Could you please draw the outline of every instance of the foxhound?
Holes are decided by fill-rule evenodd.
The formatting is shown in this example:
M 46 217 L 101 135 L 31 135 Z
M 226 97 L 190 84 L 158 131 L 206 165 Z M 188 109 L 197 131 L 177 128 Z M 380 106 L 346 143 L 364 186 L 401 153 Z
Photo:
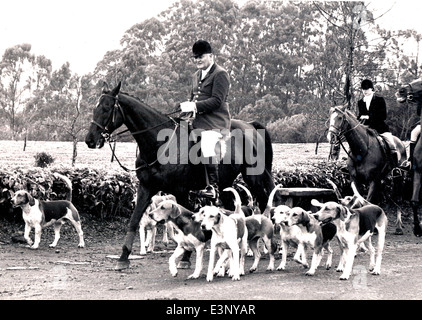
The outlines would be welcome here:
M 201 224 L 202 229 L 212 231 L 210 247 L 210 255 L 207 276 L 207 282 L 213 281 L 214 274 L 224 275 L 224 264 L 228 257 L 230 260 L 230 270 L 229 275 L 234 280 L 240 280 L 240 275 L 244 275 L 244 265 L 247 248 L 248 232 L 245 220 L 245 216 L 241 208 L 241 204 L 237 202 L 235 211 L 231 214 L 227 216 L 227 210 L 213 206 L 205 206 L 198 211 L 197 219 L 202 221 Z M 225 249 L 214 267 L 217 247 Z
M 384 211 L 379 206 L 370 204 L 357 209 L 350 209 L 346 206 L 333 202 L 321 203 L 313 198 L 312 204 L 320 209 L 315 213 L 315 217 L 324 224 L 329 222 L 335 224 L 337 228 L 336 234 L 342 253 L 339 265 L 337 269 L 338 272 L 343 272 L 339 279 L 346 280 L 350 277 L 356 252 L 359 245 L 367 240 L 370 253 L 370 265 L 369 269 L 372 274 L 379 275 L 381 271 L 381 263 L 388 220 Z M 371 239 L 375 228 L 378 230 L 378 236 L 377 251 L 372 245 Z
M 176 198 L 172 195 L 166 195 L 159 192 L 151 198 L 151 202 L 142 216 L 139 226 L 140 248 L 140 255 L 144 255 L 150 252 L 154 252 L 155 241 L 157 228 L 157 222 L 150 218 L 149 213 L 153 210 L 157 208 L 162 201 L 167 200 L 171 200 L 176 201 Z M 163 243 L 167 246 L 169 242 L 169 235 L 172 240 L 174 237 L 173 230 L 172 226 L 166 222 L 164 223 L 163 238 Z
M 155 221 L 163 221 L 171 223 L 175 231 L 174 238 L 178 245 L 171 257 L 169 259 L 169 269 L 172 276 L 176 277 L 178 273 L 176 261 L 186 251 L 196 251 L 196 263 L 194 273 L 187 278 L 190 279 L 195 279 L 199 277 L 202 270 L 204 248 L 206 243 L 211 237 L 211 231 L 203 230 L 201 228 L 201 223 L 193 220 L 193 213 L 173 200 L 164 200 L 153 210 L 149 213 L 149 217 Z
M 32 197 L 28 191 L 24 190 L 18 190 L 12 198 L 12 202 L 14 205 L 22 208 L 22 212 L 25 225 L 24 237 L 31 249 L 38 249 L 40 241 L 42 229 L 52 224 L 54 224 L 55 237 L 53 243 L 50 244 L 50 247 L 55 247 L 60 239 L 60 229 L 65 220 L 69 220 L 77 231 L 79 238 L 79 242 L 78 247 L 83 248 L 85 245 L 79 214 L 77 210 L 71 202 L 67 200 L 47 201 L 39 200 Z M 30 232 L 34 228 L 35 232 L 34 243 L 30 237 Z
M 310 268 L 306 273 L 306 275 L 310 276 L 314 275 L 316 270 L 320 263 L 322 257 L 323 249 L 325 249 L 328 253 L 326 267 L 328 270 L 331 266 L 332 260 L 332 254 L 333 252 L 330 246 L 330 242 L 334 237 L 336 233 L 336 227 L 332 224 L 328 224 L 326 229 L 323 230 L 318 220 L 313 215 L 311 212 L 305 211 L 303 208 L 295 207 L 289 210 L 287 218 L 287 224 L 290 228 L 295 225 L 301 227 L 300 233 L 297 233 L 298 249 L 302 256 L 302 265 L 307 266 L 305 251 L 305 247 L 308 245 L 313 248 L 313 254 Z

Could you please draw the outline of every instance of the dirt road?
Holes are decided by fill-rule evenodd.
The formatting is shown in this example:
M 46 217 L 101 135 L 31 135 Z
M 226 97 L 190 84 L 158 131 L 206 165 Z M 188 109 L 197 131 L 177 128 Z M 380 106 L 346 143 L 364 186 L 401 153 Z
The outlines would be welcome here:
M 359 254 L 355 260 L 353 276 L 347 281 L 339 281 L 339 274 L 334 269 L 328 270 L 320 267 L 314 277 L 305 276 L 305 270 L 288 256 L 287 271 L 265 272 L 268 261 L 266 255 L 261 261 L 257 272 L 245 275 L 240 281 L 234 282 L 227 278 L 217 278 L 211 283 L 206 282 L 205 275 L 208 258 L 206 252 L 203 274 L 199 280 L 185 280 L 192 270 L 180 270 L 178 277 L 172 277 L 168 270 L 168 259 L 174 246 L 166 248 L 159 242 L 157 252 L 131 261 L 130 269 L 118 272 L 114 271 L 115 260 L 106 256 L 119 255 L 124 236 L 123 225 L 115 227 L 117 223 L 91 226 L 92 222 L 85 222 L 86 249 L 77 249 L 77 239 L 73 229 L 65 224 L 62 230 L 62 237 L 56 250 L 47 246 L 54 238 L 52 230 L 46 230 L 43 234 L 39 250 L 31 250 L 24 245 L 11 242 L 9 234 L 17 231 L 14 225 L 2 226 L 0 241 L 0 300 L 20 300 L 24 299 L 47 300 L 53 299 L 80 300 L 138 299 L 225 300 L 316 300 L 391 300 L 413 300 L 422 298 L 422 240 L 412 235 L 410 221 L 405 221 L 405 234 L 401 236 L 394 235 L 394 224 L 390 221 L 384 253 L 381 276 L 370 275 L 367 271 L 369 256 L 363 253 Z M 335 265 L 338 260 L 338 243 L 333 243 Z M 247 257 L 246 270 L 252 265 L 252 257 Z M 139 241 L 134 246 L 134 255 L 139 254 Z M 281 262 L 277 255 L 276 266 Z

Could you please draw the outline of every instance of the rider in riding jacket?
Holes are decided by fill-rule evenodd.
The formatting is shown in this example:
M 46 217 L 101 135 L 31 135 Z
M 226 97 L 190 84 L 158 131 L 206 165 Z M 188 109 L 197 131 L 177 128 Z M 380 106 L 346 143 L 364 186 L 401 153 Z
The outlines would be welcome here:
M 385 122 L 387 115 L 387 110 L 385 101 L 383 97 L 374 94 L 374 87 L 372 81 L 368 79 L 366 79 L 361 82 L 361 87 L 364 97 L 358 101 L 358 119 L 362 121 L 364 125 L 367 125 L 378 132 L 378 134 L 382 135 L 389 146 L 394 166 L 397 166 L 399 157 L 393 137 L 393 136 L 389 130 L 389 126 Z
M 202 40 L 197 40 L 192 47 L 192 59 L 198 69 L 192 76 L 192 83 L 189 101 L 183 102 L 179 105 L 183 114 L 192 112 L 195 116 L 192 123 L 193 129 L 204 129 L 201 133 L 201 139 L 202 161 L 205 166 L 208 179 L 208 184 L 204 190 L 201 190 L 203 195 L 212 198 L 217 199 L 219 194 L 218 185 L 219 181 L 218 164 L 220 161 L 220 156 L 215 152 L 215 148 L 220 146 L 224 143 L 229 133 L 231 118 L 227 101 L 230 85 L 230 80 L 228 72 L 220 66 L 215 63 L 213 51 L 210 44 L 206 41 Z

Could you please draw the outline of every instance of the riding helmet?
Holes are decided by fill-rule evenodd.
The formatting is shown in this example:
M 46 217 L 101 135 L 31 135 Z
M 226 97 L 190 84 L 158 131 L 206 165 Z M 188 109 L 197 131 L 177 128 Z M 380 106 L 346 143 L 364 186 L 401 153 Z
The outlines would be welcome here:
M 192 48 L 193 56 L 194 57 L 198 57 L 204 54 L 208 53 L 212 53 L 212 49 L 210 44 L 207 41 L 203 40 L 199 40 L 195 42 Z
M 372 81 L 368 79 L 366 79 L 362 81 L 361 86 L 362 89 L 366 90 L 372 88 L 370 89 L 374 89 L 374 87 Z

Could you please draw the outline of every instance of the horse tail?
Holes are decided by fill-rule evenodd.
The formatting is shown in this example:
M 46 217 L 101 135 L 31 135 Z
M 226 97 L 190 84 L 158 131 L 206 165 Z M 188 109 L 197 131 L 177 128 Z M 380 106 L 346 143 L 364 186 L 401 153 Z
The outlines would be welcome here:
M 249 122 L 256 130 L 261 129 L 265 130 L 265 166 L 268 172 L 272 173 L 273 153 L 272 143 L 271 138 L 267 129 L 263 125 L 256 121 L 251 121 L 253 122 Z

